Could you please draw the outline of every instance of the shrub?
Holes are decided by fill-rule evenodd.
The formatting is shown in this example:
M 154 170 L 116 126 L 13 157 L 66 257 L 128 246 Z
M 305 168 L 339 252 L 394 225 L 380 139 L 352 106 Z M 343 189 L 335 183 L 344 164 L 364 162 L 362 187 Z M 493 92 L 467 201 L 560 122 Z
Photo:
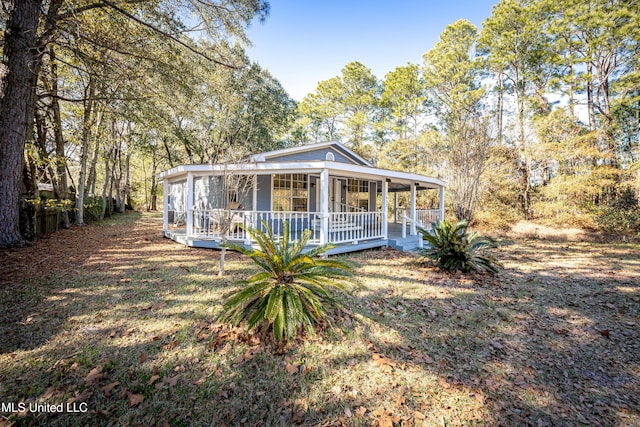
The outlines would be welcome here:
M 598 223 L 602 229 L 610 232 L 629 235 L 640 234 L 640 203 L 636 197 L 635 193 L 632 188 L 627 187 L 618 191 L 615 195 L 602 209 L 602 213 L 598 218 Z
M 498 263 L 494 257 L 479 254 L 478 251 L 485 248 L 496 248 L 496 242 L 493 238 L 479 235 L 475 232 L 467 233 L 468 225 L 466 221 L 461 221 L 454 225 L 446 220 L 433 223 L 432 234 L 427 230 L 419 228 L 422 238 L 428 242 L 429 246 L 421 251 L 417 262 L 424 264 L 429 263 L 434 264 L 443 270 L 451 272 L 461 271 L 467 273 L 471 271 L 497 273 Z
M 283 236 L 278 240 L 266 222 L 262 221 L 263 232 L 260 228 L 246 230 L 258 244 L 259 250 L 228 243 L 226 247 L 248 256 L 262 270 L 246 280 L 237 282 L 246 286 L 229 298 L 223 306 L 223 311 L 217 319 L 237 325 L 246 320 L 248 330 L 255 328 L 271 329 L 276 341 L 293 338 L 304 329 L 312 336 L 315 332 L 315 326 L 324 321 L 331 325 L 328 316 L 328 308 L 335 308 L 338 304 L 330 292 L 330 287 L 346 291 L 351 283 L 353 263 L 337 259 L 322 259 L 318 257 L 334 246 L 322 244 L 306 253 L 302 252 L 311 234 L 310 230 L 305 230 L 299 241 L 289 242 L 289 222 L 283 224 Z

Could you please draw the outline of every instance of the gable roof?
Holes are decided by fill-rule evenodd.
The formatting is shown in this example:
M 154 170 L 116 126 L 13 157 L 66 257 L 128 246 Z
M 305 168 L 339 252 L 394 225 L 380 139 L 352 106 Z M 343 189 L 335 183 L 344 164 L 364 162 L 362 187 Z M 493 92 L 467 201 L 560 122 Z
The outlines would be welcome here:
M 331 142 L 326 142 L 310 144 L 282 149 L 253 155 L 250 157 L 252 162 L 266 162 L 278 159 L 284 157 L 292 158 L 298 155 L 302 156 L 311 152 L 332 149 L 346 158 L 353 164 L 363 166 L 373 167 L 371 163 L 367 161 L 357 154 L 340 143 L 335 141 L 329 141 Z M 324 156 L 323 158 L 314 160 L 325 160 Z M 309 160 L 307 157 L 305 160 Z

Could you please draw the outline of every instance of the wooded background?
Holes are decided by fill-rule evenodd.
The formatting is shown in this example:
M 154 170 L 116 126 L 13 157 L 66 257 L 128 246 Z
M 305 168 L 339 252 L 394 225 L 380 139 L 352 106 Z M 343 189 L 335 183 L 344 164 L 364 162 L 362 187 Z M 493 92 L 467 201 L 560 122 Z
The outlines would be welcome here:
M 352 62 L 296 104 L 275 77 L 247 57 L 245 27 L 253 19 L 267 19 L 269 4 L 258 0 L 203 1 L 199 0 L 14 0 L 2 2 L 2 97 L 0 120 L 0 246 L 10 246 L 35 236 L 35 206 L 42 205 L 60 211 L 62 227 L 97 219 L 128 206 L 144 209 L 159 208 L 156 173 L 184 163 L 217 163 L 244 154 L 327 140 L 340 141 L 378 166 L 433 175 L 447 181 L 447 214 L 492 227 L 505 227 L 521 219 L 625 233 L 640 233 L 640 167 L 638 145 L 640 130 L 640 4 L 634 0 L 502 0 L 479 30 L 467 20 L 458 20 L 444 29 L 437 44 L 424 55 L 378 79 L 364 64 Z M 37 184 L 52 183 L 56 197 L 42 198 Z

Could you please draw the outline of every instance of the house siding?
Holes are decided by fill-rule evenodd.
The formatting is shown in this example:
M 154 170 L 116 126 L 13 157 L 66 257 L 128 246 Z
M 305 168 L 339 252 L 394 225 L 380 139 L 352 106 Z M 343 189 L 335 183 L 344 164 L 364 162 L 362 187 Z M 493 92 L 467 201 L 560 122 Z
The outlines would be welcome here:
M 336 162 L 355 164 L 359 165 L 362 164 L 346 156 L 342 153 L 330 147 L 325 148 L 309 151 L 273 157 L 266 159 L 270 162 L 279 162 L 312 161 L 325 161 L 327 153 L 332 152 Z

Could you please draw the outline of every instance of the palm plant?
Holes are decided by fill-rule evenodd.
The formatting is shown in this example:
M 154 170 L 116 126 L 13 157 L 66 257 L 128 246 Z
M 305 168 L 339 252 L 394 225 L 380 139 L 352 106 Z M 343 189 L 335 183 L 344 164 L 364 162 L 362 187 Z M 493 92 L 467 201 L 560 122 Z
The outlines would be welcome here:
M 429 246 L 421 251 L 420 256 L 417 261 L 421 263 L 431 263 L 437 265 L 440 269 L 451 272 L 460 271 L 467 273 L 472 271 L 496 273 L 499 265 L 495 257 L 482 255 L 478 253 L 481 249 L 497 247 L 495 239 L 485 236 L 480 236 L 475 232 L 467 233 L 468 225 L 466 221 L 461 221 L 454 225 L 448 220 L 434 222 L 431 232 L 419 227 L 420 233 Z
M 284 221 L 282 238 L 278 240 L 264 219 L 262 229 L 256 228 L 246 230 L 257 243 L 258 249 L 248 248 L 234 244 L 226 244 L 227 247 L 248 256 L 262 270 L 245 280 L 237 282 L 246 286 L 231 296 L 225 303 L 218 319 L 236 325 L 246 320 L 248 330 L 258 327 L 267 329 L 271 328 L 276 341 L 293 338 L 304 328 L 312 336 L 315 332 L 315 326 L 324 321 L 331 325 L 328 315 L 328 307 L 335 307 L 339 304 L 329 291 L 332 287 L 346 292 L 354 282 L 350 280 L 354 264 L 345 260 L 320 258 L 333 245 L 321 245 L 307 252 L 303 252 L 312 231 L 306 229 L 298 241 L 290 242 L 289 223 Z

